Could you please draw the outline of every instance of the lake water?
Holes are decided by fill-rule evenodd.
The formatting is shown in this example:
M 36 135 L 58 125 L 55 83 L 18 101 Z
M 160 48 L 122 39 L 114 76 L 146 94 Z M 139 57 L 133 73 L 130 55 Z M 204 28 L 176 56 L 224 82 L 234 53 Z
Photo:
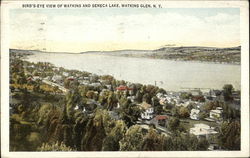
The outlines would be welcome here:
M 114 76 L 116 79 L 128 81 L 136 83 L 149 84 L 156 85 L 165 89 L 173 91 L 184 90 L 181 88 L 201 88 L 222 89 L 224 84 L 232 84 L 236 89 L 240 89 L 240 65 L 221 64 L 197 62 L 175 61 L 159 59 L 136 58 L 112 56 L 96 54 L 66 54 L 44 53 L 36 53 L 36 54 L 29 56 L 27 60 L 32 62 L 36 62 L 40 61 L 45 62 L 50 62 L 56 66 L 63 67 L 69 69 L 75 69 L 89 72 L 94 73 L 100 75 L 108 74 Z

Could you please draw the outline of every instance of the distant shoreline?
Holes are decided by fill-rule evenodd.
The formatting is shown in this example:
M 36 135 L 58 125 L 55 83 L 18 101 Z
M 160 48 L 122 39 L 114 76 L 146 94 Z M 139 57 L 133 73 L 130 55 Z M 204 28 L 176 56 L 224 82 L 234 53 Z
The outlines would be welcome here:
M 13 49 L 9 49 L 11 53 L 11 51 L 18 52 L 23 53 L 21 52 L 28 53 L 36 53 L 57 54 L 75 54 L 73 55 L 91 54 L 104 55 L 111 56 L 124 57 L 139 58 L 158 59 L 172 61 L 177 61 L 192 62 L 217 64 L 236 65 L 241 65 L 240 60 L 241 57 L 240 46 L 236 47 L 225 48 L 207 47 L 197 47 L 191 46 L 193 47 L 167 47 L 155 50 L 129 50 L 131 49 L 126 50 L 104 51 L 89 51 L 77 53 L 65 52 L 49 52 L 37 50 L 29 50 Z M 197 52 L 198 56 L 193 54 Z M 199 51 L 203 53 L 198 54 Z M 222 59 L 218 59 L 218 57 L 221 57 Z M 202 52 L 202 51 L 206 51 L 206 53 Z M 219 60 L 217 61 L 212 61 L 214 60 Z M 224 60 L 229 60 L 227 61 L 222 61 Z M 230 51 L 234 51 L 235 52 L 230 52 Z M 228 58 L 228 59 L 223 59 L 226 58 Z M 216 54 L 217 56 L 214 55 Z

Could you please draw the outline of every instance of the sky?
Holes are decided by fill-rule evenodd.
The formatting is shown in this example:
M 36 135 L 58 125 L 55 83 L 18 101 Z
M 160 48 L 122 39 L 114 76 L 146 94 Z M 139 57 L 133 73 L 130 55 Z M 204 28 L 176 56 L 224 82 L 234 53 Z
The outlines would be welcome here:
M 11 48 L 21 49 L 40 50 L 45 49 L 52 52 L 73 52 L 96 51 L 107 51 L 127 49 L 150 50 L 161 48 L 163 45 L 173 44 L 177 46 L 200 46 L 223 47 L 232 47 L 240 45 L 240 10 L 237 8 L 163 8 L 159 9 L 125 8 L 82 8 L 80 9 L 12 9 L 10 12 L 10 20 Z

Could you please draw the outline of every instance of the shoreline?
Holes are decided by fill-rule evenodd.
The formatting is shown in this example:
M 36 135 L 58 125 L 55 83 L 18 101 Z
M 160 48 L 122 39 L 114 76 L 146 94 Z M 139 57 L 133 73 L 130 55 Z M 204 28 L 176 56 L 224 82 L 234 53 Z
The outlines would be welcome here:
M 193 60 L 184 60 L 179 58 L 173 59 L 160 58 L 156 58 L 148 56 L 138 56 L 119 54 L 112 54 L 116 51 L 104 52 L 100 51 L 82 52 L 78 53 L 62 52 L 49 52 L 33 50 L 26 50 L 10 49 L 10 51 L 15 50 L 22 51 L 26 51 L 33 54 L 39 53 L 50 54 L 63 54 L 80 55 L 87 55 L 85 54 L 92 55 L 90 54 L 96 55 L 100 55 L 111 56 L 120 57 L 137 58 L 151 59 L 155 59 L 171 61 L 178 61 L 185 62 L 196 63 L 213 64 L 230 65 L 236 65 L 241 66 L 241 63 L 239 62 L 219 62 L 211 61 Z

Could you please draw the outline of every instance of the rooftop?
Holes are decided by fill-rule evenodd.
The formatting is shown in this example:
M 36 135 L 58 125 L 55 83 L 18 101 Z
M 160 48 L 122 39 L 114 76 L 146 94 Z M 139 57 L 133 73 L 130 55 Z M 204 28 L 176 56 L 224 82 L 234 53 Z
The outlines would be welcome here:
M 190 133 L 196 135 L 196 136 L 203 135 L 217 134 L 218 132 L 213 129 L 215 128 L 208 125 L 201 123 L 199 124 L 195 124 L 193 128 L 190 128 Z

